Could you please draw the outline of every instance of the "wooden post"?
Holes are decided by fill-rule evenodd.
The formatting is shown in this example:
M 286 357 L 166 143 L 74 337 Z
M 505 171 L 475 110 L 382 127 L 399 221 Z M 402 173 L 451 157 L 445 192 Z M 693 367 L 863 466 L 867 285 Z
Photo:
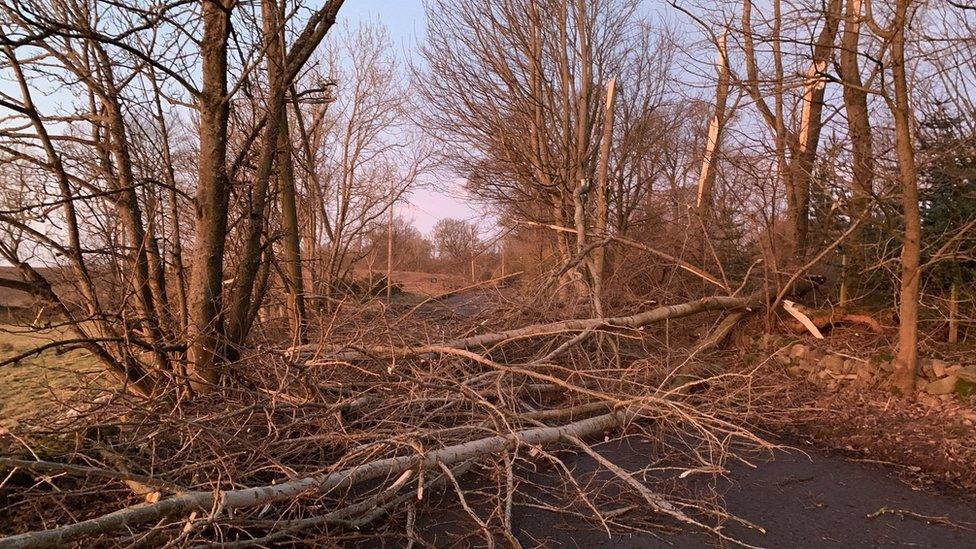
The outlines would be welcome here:
M 958 283 L 953 282 L 950 289 L 949 306 L 949 320 L 948 343 L 953 344 L 958 343 L 958 318 L 959 288 Z
M 391 182 L 390 195 L 387 240 L 387 269 L 386 276 L 387 280 L 386 289 L 386 296 L 389 301 L 392 296 L 392 279 L 393 261 L 392 257 L 393 249 L 393 236 L 394 214 L 395 185 Z
M 848 258 L 846 253 L 842 253 L 842 263 L 841 283 L 839 293 L 839 307 L 843 308 L 846 307 L 848 299 Z

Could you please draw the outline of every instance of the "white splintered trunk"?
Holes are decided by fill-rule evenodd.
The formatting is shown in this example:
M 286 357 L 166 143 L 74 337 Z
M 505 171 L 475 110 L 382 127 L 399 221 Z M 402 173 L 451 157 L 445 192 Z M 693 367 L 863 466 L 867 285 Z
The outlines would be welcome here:
M 728 28 L 717 41 L 718 53 L 716 62 L 717 80 L 714 112 L 709 127 L 699 178 L 696 205 L 700 216 L 703 221 L 712 205 L 712 197 L 720 147 L 727 116 L 726 112 L 730 86 L 730 73 L 727 54 L 727 40 Z

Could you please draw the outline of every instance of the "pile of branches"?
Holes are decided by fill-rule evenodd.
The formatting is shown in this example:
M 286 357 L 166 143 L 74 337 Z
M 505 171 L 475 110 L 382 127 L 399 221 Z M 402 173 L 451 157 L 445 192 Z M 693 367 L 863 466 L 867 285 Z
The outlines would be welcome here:
M 685 497 L 674 486 L 691 471 L 723 471 L 737 443 L 769 448 L 749 427 L 761 411 L 748 372 L 676 378 L 677 371 L 693 372 L 700 343 L 678 337 L 691 332 L 688 316 L 755 307 L 753 298 L 713 297 L 614 318 L 565 320 L 506 329 L 513 320 L 546 316 L 523 311 L 514 316 L 504 300 L 491 301 L 485 293 L 478 313 L 447 322 L 426 303 L 400 311 L 359 310 L 323 317 L 317 344 L 291 349 L 260 348 L 231 368 L 228 387 L 187 403 L 174 396 L 147 401 L 115 393 L 68 404 L 70 413 L 25 424 L 3 435 L 0 462 L 0 523 L 5 524 L 0 547 L 49 547 L 84 539 L 87 544 L 114 544 L 259 546 L 294 540 L 334 540 L 382 533 L 415 540 L 416 510 L 428 501 L 424 493 L 450 491 L 490 546 L 496 539 L 518 545 L 510 520 L 525 471 L 550 466 L 576 494 L 580 513 L 607 531 L 623 519 L 586 490 L 552 448 L 566 447 L 590 457 L 639 500 L 642 513 L 664 524 L 691 526 L 725 538 L 719 526 L 731 518 L 711 501 Z M 618 466 L 592 446 L 594 442 L 622 436 L 640 436 L 661 451 L 639 475 Z M 494 487 L 492 499 L 474 501 L 460 476 L 472 477 L 467 486 Z

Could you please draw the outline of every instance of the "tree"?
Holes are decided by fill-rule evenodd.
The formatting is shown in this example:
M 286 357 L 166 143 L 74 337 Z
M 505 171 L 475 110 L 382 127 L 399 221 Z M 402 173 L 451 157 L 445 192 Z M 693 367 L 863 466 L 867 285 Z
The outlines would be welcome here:
M 584 204 L 584 225 L 589 226 L 598 201 L 587 195 L 597 186 L 600 150 L 605 137 L 615 143 L 608 156 L 608 217 L 624 225 L 647 191 L 641 181 L 653 170 L 658 134 L 656 120 L 669 77 L 671 54 L 665 37 L 655 41 L 655 31 L 637 16 L 637 0 L 601 0 L 593 3 L 565 0 L 436 0 L 429 5 L 427 42 L 420 48 L 426 64 L 415 69 L 426 106 L 422 113 L 423 125 L 440 144 L 443 160 L 467 180 L 467 188 L 474 196 L 498 207 L 511 220 L 576 228 L 577 198 Z M 567 265 L 585 244 L 578 233 L 558 231 L 552 236 L 559 261 Z M 617 75 L 620 92 L 613 108 L 620 115 L 610 134 L 604 135 L 605 95 L 610 79 Z M 582 273 L 572 268 L 565 273 L 579 293 L 586 290 Z
M 299 173 L 304 175 L 304 209 L 310 234 L 309 260 L 312 265 L 313 282 L 322 294 L 329 295 L 337 282 L 346 277 L 357 262 L 371 253 L 373 247 L 359 245 L 390 212 L 390 208 L 408 193 L 421 176 L 431 168 L 429 151 L 424 139 L 416 137 L 409 126 L 410 88 L 403 80 L 400 65 L 393 55 L 393 48 L 387 28 L 374 24 L 363 24 L 356 27 L 344 28 L 329 45 L 320 64 L 305 75 L 305 86 L 310 89 L 330 88 L 327 101 L 295 101 L 294 109 L 302 152 Z
M 461 269 L 469 264 L 471 268 L 471 278 L 475 279 L 474 259 L 481 249 L 477 226 L 470 221 L 450 218 L 441 219 L 434 227 L 432 237 L 439 259 Z
M 228 40 L 232 31 L 230 7 L 225 0 L 219 3 L 203 0 L 201 4 L 203 27 L 203 36 L 201 44 L 202 84 L 199 95 L 199 151 L 194 240 L 188 291 L 188 317 L 187 328 L 189 375 L 196 391 L 208 391 L 217 381 L 216 365 L 221 352 L 223 326 L 221 316 L 222 309 L 223 267 L 228 211 L 228 178 L 226 169 L 227 129 L 230 102 L 227 93 L 227 56 Z
M 780 0 L 773 0 L 773 17 L 771 28 L 772 55 L 775 69 L 771 79 L 763 78 L 759 73 L 752 19 L 752 0 L 744 0 L 741 15 L 744 54 L 746 65 L 746 78 L 738 80 L 752 98 L 763 119 L 773 134 L 778 174 L 786 189 L 787 211 L 790 225 L 793 263 L 800 265 L 806 253 L 809 225 L 808 213 L 812 172 L 823 125 L 822 117 L 826 84 L 826 71 L 833 52 L 840 19 L 841 0 L 831 0 L 823 5 L 823 25 L 816 37 L 810 39 L 812 51 L 803 79 L 799 86 L 802 92 L 797 103 L 799 111 L 795 127 L 789 129 L 787 117 L 784 113 L 787 89 L 790 85 L 784 71 L 782 27 L 783 18 Z M 769 106 L 762 84 L 770 80 L 772 87 L 773 107 Z
M 923 158 L 919 176 L 924 189 L 921 196 L 922 216 L 923 266 L 926 280 L 944 295 L 948 294 L 948 343 L 957 343 L 959 338 L 958 328 L 960 289 L 970 288 L 976 274 L 976 242 L 972 228 L 976 222 L 976 139 L 971 135 L 967 136 L 968 129 L 963 117 L 953 117 L 943 111 L 932 114 L 923 121 L 919 134 L 919 152 Z
M 46 207 L 52 188 L 57 190 L 58 208 L 49 212 L 50 227 L 31 227 L 11 218 L 1 220 L 29 231 L 45 262 L 65 260 L 80 291 L 82 310 L 77 310 L 40 274 L 38 257 L 25 258 L 9 246 L 3 251 L 31 285 L 64 316 L 91 350 L 135 392 L 153 395 L 171 378 L 201 393 L 212 389 L 218 381 L 218 365 L 245 342 L 255 308 L 252 270 L 266 256 L 267 226 L 260 219 L 267 203 L 259 191 L 250 195 L 249 233 L 238 275 L 230 313 L 222 291 L 228 270 L 227 245 L 237 237 L 231 217 L 239 204 L 231 202 L 232 181 L 241 174 L 239 161 L 228 167 L 229 148 L 239 145 L 238 158 L 248 158 L 254 142 L 261 142 L 269 166 L 255 186 L 265 185 L 276 155 L 286 192 L 288 154 L 279 154 L 278 135 L 285 93 L 333 23 L 342 1 L 333 0 L 313 11 L 298 25 L 269 0 L 265 5 L 263 41 L 241 36 L 235 46 L 244 55 L 232 63 L 228 61 L 228 44 L 236 23 L 252 14 L 233 2 L 163 3 L 148 13 L 140 3 L 122 2 L 108 6 L 90 0 L 0 2 L 3 30 L 1 45 L 21 94 L 19 99 L 3 96 L 2 106 L 13 111 L 16 122 L 32 129 L 3 150 L 4 161 L 37 167 L 36 192 L 24 197 L 25 206 Z M 230 122 L 231 105 L 239 93 L 255 100 L 251 87 L 265 58 L 279 94 L 268 94 L 265 108 L 236 108 L 258 120 L 250 137 L 237 136 Z M 195 173 L 176 173 L 168 119 L 192 112 L 198 122 L 187 147 L 194 149 Z M 65 117 L 43 112 L 33 101 L 35 90 L 63 93 L 72 113 Z M 188 278 L 184 272 L 181 217 L 192 196 L 194 227 Z M 284 37 L 292 25 L 298 34 L 289 51 L 284 51 Z M 169 208 L 162 207 L 162 195 L 169 194 Z M 58 232 L 62 224 L 66 227 L 64 244 Z M 167 114 L 163 103 L 179 105 Z M 294 237 L 296 223 L 284 223 Z M 175 49 L 184 49 L 186 55 L 172 56 Z M 186 177 L 188 192 L 177 179 Z M 0 130 L 13 137 L 13 127 Z
M 919 195 L 912 127 L 914 120 L 907 77 L 905 50 L 911 0 L 897 0 L 890 25 L 883 27 L 874 19 L 871 0 L 866 1 L 866 20 L 874 33 L 890 43 L 890 62 L 893 84 L 893 97 L 886 93 L 884 97 L 895 122 L 895 141 L 904 225 L 904 235 L 901 251 L 901 269 L 899 299 L 899 326 L 897 354 L 893 363 L 894 369 L 892 384 L 894 390 L 905 396 L 911 395 L 914 390 L 918 352 L 918 317 L 920 286 L 921 219 L 919 209 Z
M 846 0 L 838 68 L 843 87 L 843 98 L 847 119 L 848 133 L 852 147 L 851 213 L 855 216 L 867 215 L 874 192 L 874 179 L 875 163 L 872 134 L 868 106 L 868 91 L 863 85 L 858 57 L 861 44 L 862 0 Z M 840 305 L 845 306 L 850 288 L 858 278 L 857 274 L 865 265 L 860 238 L 862 233 L 859 229 L 848 238 L 851 245 L 846 247 L 844 271 L 842 280 Z

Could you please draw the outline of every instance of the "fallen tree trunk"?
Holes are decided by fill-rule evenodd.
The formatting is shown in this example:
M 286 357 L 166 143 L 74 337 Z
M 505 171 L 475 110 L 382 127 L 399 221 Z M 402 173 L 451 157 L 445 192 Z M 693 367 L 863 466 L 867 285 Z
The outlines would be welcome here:
M 0 539 L 0 549 L 42 548 L 61 546 L 72 541 L 178 516 L 184 516 L 196 511 L 209 512 L 214 509 L 223 510 L 251 508 L 293 499 L 308 494 L 324 494 L 353 486 L 359 483 L 384 477 L 394 477 L 414 468 L 425 469 L 437 468 L 442 463 L 449 466 L 513 448 L 519 445 L 547 445 L 562 441 L 570 442 L 608 429 L 625 425 L 637 415 L 635 409 L 617 411 L 556 427 L 538 427 L 471 441 L 419 454 L 381 459 L 331 473 L 300 478 L 277 484 L 225 491 L 192 491 L 154 503 L 133 506 L 91 519 L 52 529 L 31 532 Z M 662 498 L 655 511 L 692 524 L 698 524 Z
M 357 361 L 392 355 L 399 357 L 438 354 L 438 348 L 447 348 L 463 350 L 485 349 L 512 341 L 542 337 L 560 333 L 592 331 L 608 328 L 622 328 L 637 329 L 658 322 L 710 311 L 741 311 L 760 306 L 762 302 L 761 293 L 745 297 L 715 296 L 703 298 L 694 301 L 660 307 L 629 316 L 599 318 L 575 319 L 532 325 L 521 328 L 499 332 L 493 332 L 470 337 L 450 340 L 434 345 L 423 345 L 396 347 L 392 346 L 376 346 L 354 349 L 329 348 L 313 345 L 307 345 L 291 348 L 288 353 L 297 361 L 307 361 L 314 359 L 325 361 Z
M 307 476 L 276 484 L 224 491 L 190 491 L 157 502 L 133 506 L 91 519 L 52 529 L 31 532 L 0 539 L 0 548 L 55 547 L 76 540 L 199 512 L 207 513 L 227 510 L 252 508 L 295 499 L 307 495 L 326 495 L 367 481 L 396 476 L 413 469 L 423 470 L 437 468 L 442 464 L 450 466 L 508 450 L 520 445 L 542 446 L 560 442 L 568 442 L 627 424 L 637 416 L 637 408 L 629 407 L 559 426 L 530 428 L 462 443 L 422 453 L 380 459 L 331 473 Z M 715 296 L 684 303 L 660 307 L 629 316 L 566 320 L 447 341 L 439 344 L 410 347 L 377 347 L 344 351 L 328 356 L 333 360 L 360 360 L 382 356 L 414 356 L 455 352 L 469 353 L 469 349 L 486 349 L 509 342 L 568 332 L 584 332 L 611 328 L 638 329 L 653 323 L 709 311 L 747 311 L 763 304 L 762 293 L 746 297 Z M 651 510 L 690 524 L 703 526 L 660 497 Z M 305 346 L 292 349 L 298 357 L 311 356 L 322 350 Z M 596 411 L 600 407 L 595 404 L 573 412 Z
M 811 321 L 818 329 L 831 328 L 839 324 L 851 324 L 863 326 L 871 332 L 880 334 L 884 331 L 879 322 L 870 316 L 865 314 L 837 313 L 830 312 L 818 313 L 814 313 L 806 312 Z M 794 332 L 802 332 L 806 329 L 798 322 L 791 322 L 786 325 L 788 329 Z
M 746 316 L 745 311 L 736 311 L 728 315 L 704 338 L 675 370 L 669 376 L 668 388 L 674 390 L 701 378 L 701 369 L 702 365 L 693 361 L 696 356 L 719 346 L 727 339 L 734 329 Z

